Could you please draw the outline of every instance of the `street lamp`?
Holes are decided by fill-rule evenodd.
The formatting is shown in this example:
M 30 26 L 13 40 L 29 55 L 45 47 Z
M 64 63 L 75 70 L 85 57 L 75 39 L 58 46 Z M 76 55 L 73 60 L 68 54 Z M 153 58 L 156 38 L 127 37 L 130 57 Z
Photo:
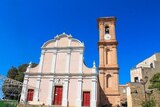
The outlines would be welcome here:
M 145 101 L 147 100 L 146 97 L 147 99 L 146 94 L 146 88 L 145 90 L 146 87 L 145 86 L 148 80 L 148 77 L 146 75 L 145 78 L 140 80 L 140 83 L 143 85 L 145 97 Z

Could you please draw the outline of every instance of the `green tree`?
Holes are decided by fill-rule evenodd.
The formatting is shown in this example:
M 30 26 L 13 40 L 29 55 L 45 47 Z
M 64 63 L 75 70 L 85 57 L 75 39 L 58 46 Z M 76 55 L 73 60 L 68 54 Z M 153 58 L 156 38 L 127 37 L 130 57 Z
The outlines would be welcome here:
M 7 76 L 8 78 L 15 79 L 15 78 L 18 73 L 18 69 L 17 68 L 12 66 L 9 70 Z
M 149 88 L 152 89 L 156 88 L 157 89 L 160 91 L 160 73 L 158 73 L 154 75 L 150 80 L 150 84 Z
M 143 101 L 141 105 L 143 106 L 141 107 L 155 107 L 156 105 L 156 103 L 154 99 L 150 99 L 146 101 Z
M 3 84 L 3 86 L 2 90 L 4 94 L 4 97 L 7 99 L 11 99 L 12 101 L 12 99 L 16 100 L 21 96 L 19 96 L 21 92 L 22 86 L 16 85 L 12 83 L 12 82 L 7 79 L 6 79 Z M 18 81 L 23 82 L 24 77 L 24 73 L 26 70 L 28 66 L 28 64 L 23 64 L 19 66 L 18 67 L 18 68 L 12 66 L 8 71 L 7 76 L 8 78 Z M 32 68 L 38 65 L 36 63 L 32 63 L 32 67 L 31 65 Z

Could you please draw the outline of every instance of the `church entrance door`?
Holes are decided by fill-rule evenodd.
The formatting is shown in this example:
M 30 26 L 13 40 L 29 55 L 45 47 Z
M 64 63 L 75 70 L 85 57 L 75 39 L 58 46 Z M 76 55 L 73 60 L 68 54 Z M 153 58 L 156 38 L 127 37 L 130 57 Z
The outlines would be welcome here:
M 90 105 L 90 92 L 83 92 L 83 106 L 89 107 Z
M 32 101 L 33 99 L 34 90 L 32 89 L 28 89 L 27 100 L 28 101 Z
M 54 100 L 53 104 L 56 105 L 61 105 L 62 103 L 62 90 L 63 90 L 62 86 L 55 86 L 54 96 Z

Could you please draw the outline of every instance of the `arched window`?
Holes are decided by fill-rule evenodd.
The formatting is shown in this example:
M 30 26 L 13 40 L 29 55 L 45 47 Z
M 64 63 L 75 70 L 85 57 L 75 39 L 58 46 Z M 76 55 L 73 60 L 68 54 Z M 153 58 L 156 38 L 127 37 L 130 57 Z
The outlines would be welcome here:
M 109 34 L 109 26 L 106 26 L 105 29 L 105 34 Z
M 112 75 L 108 74 L 106 76 L 106 88 L 112 87 L 111 86 L 111 76 Z

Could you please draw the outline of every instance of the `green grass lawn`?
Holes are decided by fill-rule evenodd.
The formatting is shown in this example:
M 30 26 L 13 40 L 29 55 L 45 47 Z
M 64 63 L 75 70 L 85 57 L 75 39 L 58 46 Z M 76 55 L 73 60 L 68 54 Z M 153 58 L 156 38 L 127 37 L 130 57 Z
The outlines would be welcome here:
M 0 107 L 16 107 L 17 106 L 18 102 L 14 100 L 0 100 Z

